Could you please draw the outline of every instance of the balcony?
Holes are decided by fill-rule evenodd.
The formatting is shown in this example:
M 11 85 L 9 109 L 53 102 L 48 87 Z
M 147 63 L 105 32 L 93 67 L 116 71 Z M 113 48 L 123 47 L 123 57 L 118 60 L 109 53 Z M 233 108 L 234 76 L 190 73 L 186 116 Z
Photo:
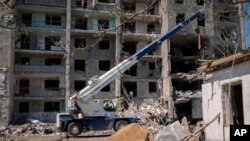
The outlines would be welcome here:
M 15 93 L 15 97 L 20 97 L 24 98 L 22 97 L 31 98 L 46 98 L 50 99 L 49 98 L 53 99 L 58 98 L 64 99 L 65 95 L 65 89 L 61 88 L 47 89 L 43 88 L 31 87 L 22 87 L 24 88 L 19 88 L 19 91 Z
M 44 6 L 59 7 L 66 7 L 66 0 L 17 0 L 17 4 L 21 4 L 32 5 Z
M 64 55 L 65 52 L 63 48 L 59 47 L 53 47 L 53 46 L 49 49 L 44 49 L 36 47 L 31 47 L 33 48 L 27 47 L 15 47 L 15 52 L 24 53 L 37 54 L 35 53 L 42 54 L 47 54 L 60 55 Z
M 15 72 L 18 73 L 57 73 L 55 74 L 60 73 L 64 73 L 65 71 L 64 66 L 58 66 L 60 65 L 56 66 L 57 65 L 53 66 L 43 66 L 27 65 L 15 65 Z
M 95 5 L 95 9 L 102 10 L 111 10 L 115 8 L 115 3 L 108 3 L 96 2 Z
M 161 34 L 161 28 L 148 28 L 147 31 L 148 34 Z

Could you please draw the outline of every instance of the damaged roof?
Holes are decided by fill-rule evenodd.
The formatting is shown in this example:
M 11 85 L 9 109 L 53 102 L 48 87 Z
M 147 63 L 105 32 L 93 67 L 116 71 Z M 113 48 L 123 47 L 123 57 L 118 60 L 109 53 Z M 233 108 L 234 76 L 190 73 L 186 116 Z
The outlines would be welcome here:
M 235 62 L 233 63 L 237 64 L 247 61 L 250 59 L 250 49 L 246 49 L 248 50 L 244 50 L 237 53 L 233 55 L 216 60 L 210 62 L 202 66 L 197 69 L 199 73 L 206 72 L 212 72 L 226 68 L 232 65 L 232 62 L 235 58 Z

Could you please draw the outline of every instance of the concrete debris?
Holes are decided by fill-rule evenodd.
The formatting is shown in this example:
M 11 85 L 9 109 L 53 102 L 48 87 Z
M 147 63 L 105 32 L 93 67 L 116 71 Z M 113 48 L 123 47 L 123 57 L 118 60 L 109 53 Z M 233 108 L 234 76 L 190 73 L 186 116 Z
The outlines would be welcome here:
M 44 123 L 38 122 L 40 123 L 29 123 L 21 125 L 11 125 L 4 127 L 5 126 L 0 127 L 0 137 L 18 136 L 22 136 L 37 135 L 46 135 L 54 133 L 57 131 L 54 124 L 50 123 Z
M 179 103 L 187 102 L 188 101 L 193 98 L 201 98 L 202 94 L 201 96 L 202 92 L 197 90 L 195 91 L 188 90 L 186 91 L 177 91 L 176 89 L 175 94 L 175 95 L 174 99 L 176 104 Z
M 32 118 L 28 118 L 27 121 L 29 121 L 31 123 L 42 123 L 38 120 L 36 120 Z
M 184 130 L 188 132 L 189 133 L 190 133 L 188 120 L 186 119 L 188 118 L 184 116 L 182 119 L 181 124 L 183 126 Z
M 188 73 L 177 73 L 177 74 L 180 78 L 185 79 L 191 81 L 195 80 L 202 79 L 202 76 L 199 74 L 195 72 L 196 73 L 190 73 L 192 74 Z
M 155 134 L 164 129 L 164 125 L 166 125 L 167 119 L 167 115 L 168 111 L 161 106 L 160 103 L 161 102 L 150 101 L 152 102 L 144 102 L 138 109 L 136 104 L 132 102 L 129 106 L 129 109 L 122 112 L 117 113 L 118 116 L 121 117 L 137 117 L 141 119 L 140 124 L 146 127 L 150 133 Z
M 219 118 L 221 113 L 218 113 L 212 120 L 205 124 L 200 122 L 197 122 L 197 124 L 196 128 L 199 128 L 197 129 L 193 132 L 194 133 L 188 134 L 190 135 L 186 137 L 183 141 L 193 141 L 204 140 L 203 135 L 204 137 L 204 131 L 209 125 L 217 120 L 217 119 L 220 120 L 220 118 Z
M 177 121 L 169 125 L 161 132 L 157 135 L 156 136 L 154 140 L 157 141 L 180 141 L 187 137 L 189 134 L 189 132 L 184 129 L 179 122 L 180 121 Z

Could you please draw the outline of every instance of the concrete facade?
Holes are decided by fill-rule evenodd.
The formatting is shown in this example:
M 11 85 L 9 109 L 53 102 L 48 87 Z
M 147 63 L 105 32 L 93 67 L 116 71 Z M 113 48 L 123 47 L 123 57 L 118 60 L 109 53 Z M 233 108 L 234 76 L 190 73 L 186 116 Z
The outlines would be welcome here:
M 49 118 L 54 116 L 56 112 L 65 112 L 67 107 L 67 102 L 70 96 L 86 86 L 89 80 L 93 77 L 100 76 L 115 65 L 145 46 L 155 38 L 161 34 L 160 27 L 159 3 L 158 2 L 150 14 L 146 12 L 132 20 L 134 24 L 121 27 L 120 29 L 108 31 L 100 42 L 97 36 L 101 26 L 111 28 L 119 25 L 123 19 L 121 15 L 110 15 L 109 10 L 114 9 L 115 5 L 120 5 L 124 10 L 127 17 L 144 9 L 147 4 L 143 1 L 133 2 L 134 8 L 124 6 L 128 4 L 122 1 L 106 2 L 100 2 L 92 0 L 80 1 L 82 0 L 64 0 L 57 4 L 58 1 L 35 1 L 26 0 L 17 2 L 17 26 L 25 27 L 30 34 L 26 35 L 22 32 L 16 33 L 17 42 L 14 47 L 15 56 L 15 61 L 13 62 L 15 79 L 13 89 L 14 105 L 13 109 L 14 113 L 13 121 L 17 121 L 16 117 L 20 118 L 24 116 L 32 117 L 40 120 L 46 122 L 55 120 Z M 160 51 L 158 50 L 148 55 L 132 69 L 123 74 L 121 78 L 116 80 L 94 97 L 103 99 L 123 96 L 125 92 L 133 96 L 139 103 L 148 98 L 160 98 L 160 91 L 158 87 L 158 80 L 161 74 L 161 62 Z M 148 28 L 148 24 L 154 25 Z M 48 118 L 42 117 L 46 114 Z
M 13 100 L 13 94 L 12 96 L 13 91 L 12 86 L 13 88 L 13 50 L 12 45 L 13 47 L 13 43 L 12 36 L 13 38 L 13 33 L 11 30 L 1 29 L 0 27 L 1 32 L 0 33 L 0 79 L 0 101 L 1 105 L 0 110 L 0 125 L 6 125 L 10 123 L 12 118 Z
M 224 140 L 229 141 L 229 124 L 237 124 L 232 121 L 231 113 L 229 115 L 226 107 L 231 107 L 226 104 L 228 99 L 224 95 L 228 95 L 229 91 L 225 90 L 225 86 L 231 85 L 232 86 L 238 84 L 242 85 L 242 99 L 243 103 L 242 107 L 241 107 L 243 111 L 237 114 L 243 113 L 243 120 L 244 118 L 243 124 L 250 124 L 250 116 L 249 112 L 248 112 L 250 108 L 249 89 L 250 72 L 249 61 L 246 61 L 240 64 L 234 65 L 233 70 L 230 66 L 221 70 L 209 73 L 207 73 L 204 80 L 204 84 L 202 86 L 202 99 L 203 119 L 206 124 L 208 122 L 219 113 L 221 113 L 219 120 L 217 120 L 205 129 L 206 141 L 217 141 Z M 228 121 L 229 119 L 229 123 L 227 123 Z M 233 94 L 233 90 L 232 91 Z
M 162 25 L 162 33 L 167 31 L 185 19 L 199 10 L 204 10 L 204 14 L 207 15 L 202 23 L 199 22 L 200 19 L 196 19 L 167 41 L 163 43 L 161 47 L 162 65 L 162 94 L 163 103 L 167 105 L 166 108 L 169 109 L 168 115 L 170 119 L 181 119 L 184 115 L 188 117 L 188 120 L 197 120 L 202 119 L 201 113 L 201 109 L 192 107 L 196 105 L 201 105 L 201 96 L 197 97 L 193 99 L 191 98 L 183 99 L 177 96 L 181 93 L 191 92 L 193 96 L 193 94 L 198 91 L 201 92 L 201 79 L 191 80 L 183 79 L 183 75 L 190 75 L 195 74 L 196 66 L 200 65 L 196 58 L 202 58 L 204 57 L 202 53 L 205 49 L 205 48 L 211 53 L 213 47 L 205 43 L 205 42 L 209 43 L 208 38 L 214 36 L 214 22 L 210 22 L 214 20 L 213 13 L 213 3 L 208 1 L 198 4 L 194 1 L 177 1 L 172 0 L 168 1 L 161 1 L 161 5 Z M 201 42 L 201 47 L 199 50 L 198 43 L 198 36 L 197 31 L 199 31 Z M 183 96 L 185 97 L 185 93 Z

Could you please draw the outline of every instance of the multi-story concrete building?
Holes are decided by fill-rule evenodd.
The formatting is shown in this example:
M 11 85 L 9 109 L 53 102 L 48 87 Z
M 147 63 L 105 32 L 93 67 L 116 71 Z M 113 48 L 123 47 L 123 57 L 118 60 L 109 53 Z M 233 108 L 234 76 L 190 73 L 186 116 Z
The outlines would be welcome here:
M 200 94 L 202 79 L 197 76 L 190 80 L 190 75 L 195 75 L 195 70 L 200 64 L 199 59 L 213 58 L 222 54 L 217 55 L 215 47 L 220 48 L 216 43 L 221 40 L 227 40 L 229 36 L 225 36 L 223 31 L 219 27 L 234 29 L 237 34 L 239 30 L 234 27 L 241 28 L 237 25 L 238 20 L 232 22 L 225 13 L 221 18 L 216 6 L 224 4 L 223 0 L 216 2 L 201 0 L 194 1 L 184 0 L 158 0 L 155 6 L 131 19 L 119 28 L 115 29 L 118 26 L 128 17 L 145 9 L 151 1 L 137 0 L 37 0 L 16 0 L 16 26 L 21 27 L 21 31 L 15 33 L 11 39 L 13 39 L 9 46 L 13 47 L 12 60 L 9 67 L 14 81 L 10 83 L 10 89 L 13 88 L 8 94 L 14 97 L 9 99 L 15 118 L 30 116 L 45 121 L 51 121 L 55 119 L 55 114 L 66 110 L 67 100 L 72 94 L 82 89 L 93 76 L 99 75 L 99 76 L 126 58 L 145 46 L 162 33 L 166 32 L 180 22 L 187 18 L 193 13 L 201 9 L 205 10 L 205 15 L 194 21 L 159 47 L 141 59 L 141 61 L 124 73 L 112 83 L 104 88 L 95 98 L 113 98 L 124 95 L 126 93 L 131 96 L 139 103 L 146 99 L 156 99 L 161 98 L 163 102 L 169 110 L 169 118 L 182 118 L 184 111 L 186 115 L 195 119 L 201 119 L 202 115 L 201 108 L 197 108 L 201 103 L 201 98 Z M 108 29 L 104 36 L 99 32 Z M 14 69 L 10 67 L 14 65 Z
M 115 27 L 123 21 L 123 16 L 130 16 L 146 8 L 146 3 L 143 1 L 130 2 L 122 1 L 112 1 L 71 0 L 69 5 L 66 0 L 60 1 L 42 1 L 22 0 L 17 2 L 17 25 L 28 31 L 29 34 L 22 32 L 16 34 L 19 41 L 15 46 L 15 72 L 14 70 L 15 83 L 13 87 L 15 88 L 14 99 L 14 117 L 18 117 L 29 114 L 30 116 L 47 121 L 53 119 L 56 113 L 65 111 L 66 103 L 69 96 L 86 86 L 88 80 L 97 75 L 99 76 L 114 66 L 122 60 L 131 55 L 149 43 L 161 33 L 159 9 L 159 2 L 153 8 L 134 18 L 134 19 L 122 26 L 122 30 L 108 30 L 103 38 L 98 37 L 99 31 Z M 146 98 L 158 98 L 160 94 L 157 88 L 157 81 L 160 77 L 160 56 L 159 51 L 154 51 L 143 58 L 141 62 L 124 73 L 121 79 L 115 81 L 104 88 L 95 98 L 115 98 L 115 96 L 121 96 L 125 91 L 139 100 Z M 114 13 L 117 6 L 122 8 L 124 15 L 117 15 Z

